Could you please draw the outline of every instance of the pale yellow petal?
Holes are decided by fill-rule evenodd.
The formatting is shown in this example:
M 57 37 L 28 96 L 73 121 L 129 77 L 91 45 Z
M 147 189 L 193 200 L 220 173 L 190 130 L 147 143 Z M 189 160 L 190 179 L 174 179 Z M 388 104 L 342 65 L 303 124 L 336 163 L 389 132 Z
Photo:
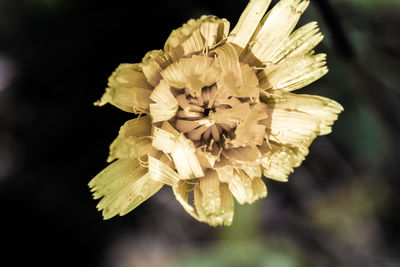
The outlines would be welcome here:
M 204 39 L 200 31 L 200 29 L 196 29 L 189 38 L 170 51 L 171 58 L 173 61 L 177 61 L 182 58 L 185 57 L 190 56 L 196 53 L 203 51 L 206 45 L 204 41 Z
M 306 0 L 305 1 L 299 0 L 280 0 L 262 20 L 250 40 L 248 50 L 243 53 L 248 53 L 249 57 L 245 55 L 245 56 L 241 58 L 243 63 L 253 64 L 252 60 L 254 56 L 258 59 L 258 61 L 266 63 L 271 61 L 271 57 L 279 47 L 283 45 L 296 25 L 300 17 L 307 7 L 310 1 Z
M 229 189 L 232 193 L 235 198 L 241 205 L 246 203 L 250 204 L 260 198 L 266 197 L 267 193 L 266 187 L 261 178 L 257 177 L 252 180 L 244 171 L 240 170 L 239 171 L 235 171 L 233 175 L 229 181 Z
M 178 62 L 175 62 L 167 67 L 166 69 L 161 72 L 161 74 L 164 79 L 168 84 L 169 85 L 176 88 L 184 88 L 186 84 L 187 83 L 186 78 L 182 69 Z
M 206 222 L 212 226 L 225 225 L 230 225 L 232 221 L 233 215 L 233 198 L 226 185 L 221 183 L 220 182 L 215 171 L 209 170 L 204 178 L 200 179 L 199 186 L 195 187 L 194 192 L 194 202 L 199 215 L 200 220 Z
M 268 118 L 268 111 L 267 106 L 263 103 L 257 103 L 246 115 L 243 120 L 237 127 L 235 131 L 236 136 L 231 142 L 234 147 L 244 146 L 251 144 L 261 145 L 262 144 L 266 134 L 266 128 L 264 125 L 260 125 L 259 121 Z
M 201 149 L 197 148 L 195 153 L 201 166 L 205 169 L 208 168 L 213 168 L 216 161 L 218 160 L 219 156 L 220 155 L 215 155 L 210 152 L 204 151 Z
M 149 174 L 152 180 L 160 182 L 166 184 L 170 186 L 178 186 L 179 182 L 182 178 L 171 168 L 160 160 L 150 156 L 148 158 L 148 164 Z
M 180 176 L 184 179 L 189 179 L 196 178 L 204 176 L 204 174 L 200 164 L 196 156 L 195 151 L 195 147 L 192 141 L 186 138 L 181 134 L 177 139 L 175 144 L 172 150 L 171 155 L 175 164 L 175 166 Z
M 175 147 L 177 136 L 172 133 L 161 128 L 155 127 L 153 127 L 153 135 L 152 146 L 157 149 L 162 151 L 165 153 L 171 153 Z
M 153 86 L 156 87 L 162 78 L 161 73 L 161 71 L 173 62 L 170 59 L 167 54 L 166 54 L 161 50 L 153 50 L 151 51 L 150 51 L 143 57 L 142 62 L 142 68 L 143 72 L 146 77 L 148 82 Z
M 118 137 L 116 138 L 110 146 L 110 153 L 107 161 L 110 162 L 118 158 L 123 158 L 140 157 L 145 154 L 151 147 L 151 140 L 149 137 L 151 134 L 151 120 L 149 116 L 141 116 L 141 117 L 127 121 L 120 129 Z
M 232 164 L 244 164 L 250 162 L 255 161 L 261 157 L 261 154 L 259 150 L 256 145 L 250 145 L 248 146 L 236 148 L 231 148 L 227 150 L 223 150 L 222 153 Z
M 111 164 L 90 181 L 89 185 L 95 199 L 102 198 L 96 207 L 100 210 L 103 210 L 103 215 L 104 219 L 108 219 L 118 214 L 122 216 L 135 208 L 154 194 L 163 186 L 163 184 L 150 179 L 147 173 L 147 169 L 140 166 L 138 160 L 130 158 L 131 159 L 121 159 Z
M 235 27 L 231 32 L 228 37 L 227 41 L 235 45 L 238 52 L 239 53 L 245 48 L 249 41 L 252 35 L 256 29 L 260 21 L 266 12 L 271 1 L 269 0 L 251 0 L 248 4 L 246 8 L 240 17 L 238 22 Z
M 326 66 L 326 54 L 319 54 L 315 55 L 301 55 L 289 58 L 286 59 L 275 65 L 267 65 L 267 67 L 258 74 L 260 81 L 260 87 L 265 90 L 276 89 L 281 89 L 287 91 L 292 91 L 303 87 L 317 80 L 323 76 L 328 72 L 328 68 Z
M 209 15 L 204 15 L 199 19 L 191 19 L 181 27 L 177 29 L 172 31 L 166 42 L 164 46 L 164 51 L 169 52 L 180 45 L 192 36 L 195 31 L 199 29 L 202 36 L 206 41 L 205 43 L 211 47 L 216 43 L 226 38 L 229 30 L 229 22 L 225 19 L 218 19 L 217 17 Z M 214 26 L 210 26 L 208 23 L 218 23 L 218 29 L 216 33 L 216 38 L 212 37 L 215 33 Z M 208 25 L 203 26 L 203 24 L 208 24 Z M 211 41 L 214 40 L 214 43 Z
M 143 73 L 139 64 L 121 64 L 113 73 L 109 78 L 108 87 L 105 92 L 100 101 L 96 102 L 95 105 L 101 106 L 107 103 L 109 103 L 127 112 L 139 113 L 148 112 L 150 101 L 149 97 L 151 93 L 152 86 L 148 83 L 146 78 Z
M 263 168 L 263 175 L 268 178 L 284 182 L 288 181 L 288 175 L 293 172 L 293 168 L 300 166 L 305 157 L 308 153 L 308 149 L 306 147 L 298 148 L 292 147 L 288 147 L 281 145 L 274 144 L 270 144 L 271 149 L 264 155 L 261 161 L 261 164 Z
M 261 123 L 266 126 L 268 139 L 275 142 L 291 146 L 309 146 L 315 138 L 319 132 L 319 128 L 320 120 L 314 116 L 302 112 L 279 109 L 273 108 L 275 109 L 271 109 L 270 117 L 260 122 Z
M 222 88 L 228 92 L 231 96 L 240 97 L 252 97 L 257 99 L 259 95 L 258 80 L 255 74 L 255 70 L 249 66 L 245 64 L 241 64 L 237 53 L 234 47 L 229 43 L 227 43 L 222 46 L 216 48 L 213 52 L 217 55 L 217 59 L 220 65 L 222 70 L 221 77 L 217 82 L 218 88 Z
M 193 217 L 198 220 L 200 220 L 199 216 L 198 214 L 193 206 L 189 204 L 189 198 L 191 190 L 191 183 L 184 180 L 182 180 L 178 186 L 174 187 L 172 187 L 173 189 L 174 194 L 177 200 L 182 206 L 186 212 L 190 214 Z
M 236 125 L 238 122 L 243 120 L 246 115 L 250 110 L 250 108 L 249 103 L 244 103 L 233 106 L 231 109 L 218 110 L 212 114 L 208 115 L 210 119 L 217 123 L 226 123 L 232 125 Z
M 156 122 L 165 121 L 170 119 L 175 116 L 178 109 L 178 102 L 174 96 L 171 92 L 169 85 L 163 79 L 154 90 L 150 96 L 150 99 L 157 103 L 150 104 L 150 114 L 152 118 L 153 123 Z
M 262 100 L 271 108 L 290 110 L 303 112 L 312 115 L 320 120 L 319 129 L 318 135 L 323 135 L 331 133 L 331 127 L 334 121 L 338 119 L 338 114 L 343 111 L 343 107 L 335 101 L 328 98 L 313 95 L 297 94 L 276 90 L 278 91 L 273 91 L 273 97 L 269 97 Z
M 273 55 L 271 55 L 270 60 L 271 63 L 275 64 L 283 59 L 300 55 L 308 54 L 316 45 L 322 41 L 323 35 L 319 31 L 317 22 L 310 22 L 293 32 L 289 37 L 282 45 L 277 48 Z

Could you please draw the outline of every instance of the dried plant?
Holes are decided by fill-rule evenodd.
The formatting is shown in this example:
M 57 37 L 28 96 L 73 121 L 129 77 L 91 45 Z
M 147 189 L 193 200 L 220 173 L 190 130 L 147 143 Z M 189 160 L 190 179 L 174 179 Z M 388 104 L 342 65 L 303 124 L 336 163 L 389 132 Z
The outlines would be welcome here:
M 309 1 L 293 0 L 281 0 L 264 17 L 271 0 L 252 0 L 247 6 L 235 28 L 229 33 L 229 21 L 212 16 L 204 16 L 196 20 L 192 19 L 171 33 L 162 50 L 154 50 L 147 53 L 140 64 L 121 64 L 110 77 L 106 92 L 97 104 L 102 105 L 109 103 L 127 112 L 141 114 L 136 118 L 128 121 L 122 126 L 118 136 L 111 145 L 108 161 L 115 161 L 96 176 L 89 184 L 95 199 L 102 198 L 97 207 L 106 219 L 128 213 L 159 190 L 165 185 L 171 186 L 177 200 L 189 214 L 198 220 L 213 225 L 231 225 L 233 217 L 234 197 L 240 204 L 249 203 L 267 196 L 267 189 L 261 176 L 280 181 L 286 181 L 293 168 L 299 166 L 308 153 L 308 147 L 316 136 L 330 133 L 332 125 L 343 108 L 333 100 L 318 96 L 290 93 L 315 81 L 327 73 L 326 54 L 314 54 L 313 49 L 323 38 L 315 21 L 307 24 L 292 33 L 301 15 L 308 6 Z

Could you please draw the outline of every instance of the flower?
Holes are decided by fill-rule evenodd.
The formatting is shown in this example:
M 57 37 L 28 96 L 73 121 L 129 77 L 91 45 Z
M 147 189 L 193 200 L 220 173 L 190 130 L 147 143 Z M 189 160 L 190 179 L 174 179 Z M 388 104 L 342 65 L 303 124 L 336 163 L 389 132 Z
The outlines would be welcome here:
M 234 28 L 229 34 L 229 21 L 212 16 L 204 16 L 196 20 L 192 19 L 171 33 L 162 50 L 154 50 L 147 53 L 141 63 L 120 65 L 111 76 L 105 93 L 97 105 L 111 104 L 127 112 L 139 114 L 137 118 L 127 121 L 121 128 L 118 136 L 111 145 L 108 161 L 112 163 L 90 181 L 89 185 L 95 199 L 102 198 L 96 207 L 103 212 L 104 219 L 126 214 L 157 192 L 165 185 L 171 186 L 177 200 L 189 214 L 198 220 L 213 225 L 231 225 L 233 217 L 234 197 L 239 204 L 251 203 L 268 195 L 262 176 L 279 181 L 287 181 L 294 167 L 298 167 L 308 153 L 308 147 L 317 136 L 330 133 L 332 124 L 343 109 L 341 105 L 328 98 L 291 92 L 315 81 L 327 73 L 326 54 L 314 54 L 313 48 L 323 39 L 316 22 L 309 23 L 292 32 L 300 17 L 309 4 L 308 0 L 281 0 L 264 16 L 271 0 L 251 0 Z

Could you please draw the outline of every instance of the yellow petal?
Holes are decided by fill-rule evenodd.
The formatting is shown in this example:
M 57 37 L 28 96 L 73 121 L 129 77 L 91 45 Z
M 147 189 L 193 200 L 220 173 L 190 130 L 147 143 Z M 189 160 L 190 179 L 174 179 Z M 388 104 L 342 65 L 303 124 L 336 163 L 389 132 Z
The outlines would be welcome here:
M 170 52 L 174 48 L 178 47 L 182 43 L 186 41 L 193 33 L 195 31 L 201 27 L 205 23 L 210 23 L 219 22 L 219 26 L 218 29 L 216 42 L 218 42 L 226 37 L 229 30 L 229 22 L 224 19 L 218 19 L 217 17 L 208 15 L 204 15 L 199 19 L 191 19 L 181 27 L 172 31 L 165 44 L 163 49 L 167 52 Z M 207 41 L 207 45 L 210 41 L 208 41 L 210 34 L 208 34 L 208 30 L 205 28 L 209 26 L 204 26 L 201 31 L 200 31 Z
M 237 127 L 235 131 L 236 136 L 231 142 L 234 147 L 244 146 L 251 144 L 261 145 L 262 144 L 266 134 L 266 128 L 264 125 L 260 125 L 259 121 L 264 119 L 268 116 L 267 112 L 268 110 L 266 105 L 262 103 L 257 103 L 246 115 L 243 120 Z
M 232 193 L 235 198 L 241 205 L 246 203 L 250 204 L 260 198 L 266 197 L 267 193 L 266 187 L 261 178 L 256 178 L 252 179 L 244 172 L 240 170 L 234 172 L 234 174 L 229 181 L 229 189 Z
M 192 141 L 186 138 L 181 134 L 177 139 L 171 153 L 175 166 L 180 176 L 184 179 L 189 179 L 196 178 L 204 176 L 204 174 L 200 164 L 196 156 L 195 151 L 195 147 Z
M 140 167 L 138 159 L 121 159 L 111 164 L 90 181 L 89 186 L 95 199 L 103 197 L 96 207 L 100 210 L 103 210 L 103 215 L 104 219 L 108 219 L 118 214 L 122 216 L 135 208 L 154 194 L 163 186 L 163 184 L 150 179 L 146 168 Z
M 118 158 L 123 158 L 140 157 L 145 154 L 151 147 L 151 139 L 147 138 L 151 135 L 151 120 L 149 116 L 143 116 L 138 118 L 127 121 L 120 129 L 118 137 L 116 138 L 110 146 L 110 153 L 109 157 L 106 161 L 110 162 Z
M 261 164 L 263 168 L 263 175 L 268 178 L 284 182 L 288 181 L 288 175 L 293 172 L 293 168 L 300 166 L 305 157 L 308 153 L 308 149 L 305 147 L 299 148 L 291 147 L 287 147 L 282 145 L 270 144 L 271 149 L 264 155 L 261 161 Z
M 127 112 L 140 113 L 148 111 L 150 102 L 149 96 L 150 96 L 152 87 L 148 83 L 146 78 L 143 73 L 139 64 L 121 64 L 110 77 L 106 91 L 100 100 L 94 104 L 101 106 L 107 103 L 109 103 Z
M 177 200 L 182 206 L 187 213 L 188 213 L 193 217 L 198 220 L 200 220 L 198 214 L 193 206 L 189 204 L 189 197 L 191 190 L 191 183 L 187 181 L 183 180 L 184 181 L 181 181 L 179 185 L 175 187 L 172 187 L 173 189 L 174 194 Z
M 242 57 L 242 62 L 250 64 L 253 55 L 261 62 L 271 62 L 271 57 L 280 46 L 283 45 L 296 25 L 300 17 L 309 4 L 308 0 L 304 1 L 300 0 L 281 0 L 274 6 L 268 14 L 264 17 L 251 38 L 249 42 L 249 50 L 247 53 L 252 57 Z
M 204 21 L 200 27 L 200 32 L 203 37 L 205 41 L 205 45 L 210 49 L 217 43 L 227 37 L 227 35 L 229 31 L 229 23 L 230 22 L 225 19 L 218 19 L 215 17 L 211 16 L 210 15 L 208 20 Z
M 266 126 L 268 139 L 275 142 L 291 146 L 309 146 L 315 138 L 319 132 L 319 128 L 320 120 L 312 115 L 301 112 L 279 109 L 273 108 L 275 109 L 271 109 L 271 113 L 269 118 L 259 123 L 261 123 Z
M 170 119 L 175 116 L 178 109 L 178 102 L 174 96 L 171 92 L 169 85 L 163 79 L 154 90 L 150 96 L 150 99 L 157 103 L 150 104 L 150 114 L 152 118 L 153 123 L 156 122 L 165 121 Z
M 206 151 L 202 151 L 201 149 L 197 148 L 195 154 L 196 152 L 196 157 L 197 157 L 200 164 L 204 169 L 209 168 L 213 168 L 215 163 L 219 157 L 219 155 L 215 155 L 211 153 Z
M 161 72 L 161 74 L 164 79 L 170 86 L 178 88 L 184 88 L 186 84 L 187 83 L 186 78 L 182 69 L 178 62 L 175 62 L 167 67 L 166 69 Z
M 318 54 L 316 55 L 301 55 L 286 59 L 275 65 L 269 65 L 258 74 L 260 81 L 260 87 L 265 90 L 274 89 L 281 89 L 287 91 L 292 91 L 303 87 L 317 80 L 323 76 L 328 72 L 328 68 L 325 66 L 326 62 L 326 54 Z
M 160 128 L 154 126 L 153 131 L 153 135 L 152 146 L 157 149 L 162 151 L 165 153 L 170 153 L 173 151 L 176 141 L 177 136 L 170 132 Z
M 160 160 L 150 156 L 148 158 L 148 164 L 149 174 L 152 180 L 160 182 L 166 184 L 170 186 L 178 186 L 179 182 L 182 178 L 171 168 Z
M 148 82 L 153 86 L 156 87 L 162 78 L 161 73 L 162 70 L 172 63 L 172 62 L 167 55 L 161 50 L 153 50 L 151 51 L 150 51 L 143 57 L 142 62 L 142 68 L 143 72 L 146 77 Z
M 271 57 L 270 59 L 271 63 L 275 64 L 283 59 L 300 55 L 308 54 L 316 45 L 322 41 L 323 35 L 319 31 L 318 27 L 317 22 L 310 22 L 292 33 L 286 40 L 283 45 L 279 46 Z
M 318 135 L 323 135 L 331 133 L 331 127 L 334 121 L 338 119 L 338 114 L 343 111 L 343 107 L 339 104 L 333 100 L 324 97 L 312 95 L 299 94 L 295 94 L 278 90 L 279 91 L 273 91 L 273 97 L 269 97 L 262 100 L 271 108 L 283 109 L 287 110 L 298 111 L 306 113 L 318 118 L 320 122 Z
M 250 146 L 235 148 L 231 148 L 227 150 L 223 150 L 222 153 L 232 164 L 244 164 L 258 159 L 262 156 L 259 150 L 256 145 L 248 145 Z
M 199 29 L 196 29 L 189 38 L 170 51 L 171 58 L 173 61 L 177 61 L 182 58 L 188 56 L 192 55 L 199 52 L 203 51 L 205 47 L 204 39 Z
M 221 67 L 222 71 L 221 78 L 217 82 L 218 88 L 222 88 L 228 92 L 231 96 L 240 97 L 249 97 L 258 98 L 259 92 L 258 83 L 258 79 L 256 78 L 255 71 L 249 66 L 244 64 L 240 64 L 238 55 L 234 47 L 229 43 L 227 43 L 222 46 L 216 48 L 213 52 L 218 55 L 217 59 Z
M 206 222 L 212 226 L 225 225 L 230 225 L 232 221 L 233 215 L 233 210 L 234 204 L 232 195 L 225 184 L 221 184 L 218 179 L 216 172 L 209 170 L 204 178 L 200 179 L 199 186 L 194 188 L 194 202 L 199 215 L 200 220 Z
M 230 33 L 227 40 L 230 43 L 234 44 L 239 54 L 245 48 L 258 25 L 261 19 L 264 15 L 267 10 L 269 5 L 271 1 L 269 0 L 251 0 L 248 4 L 246 8 L 240 17 L 238 22 L 234 29 Z
M 236 105 L 229 109 L 219 110 L 215 112 L 212 115 L 210 112 L 209 118 L 215 122 L 218 123 L 226 123 L 232 125 L 236 125 L 239 121 L 243 120 L 247 113 L 250 109 L 249 103 L 244 103 Z

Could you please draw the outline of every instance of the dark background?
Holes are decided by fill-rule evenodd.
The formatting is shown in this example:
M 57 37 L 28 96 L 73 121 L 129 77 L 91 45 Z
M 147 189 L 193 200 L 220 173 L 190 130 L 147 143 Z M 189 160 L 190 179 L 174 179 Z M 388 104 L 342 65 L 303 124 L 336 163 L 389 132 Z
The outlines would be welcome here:
M 170 32 L 191 18 L 196 18 L 203 14 L 212 14 L 229 19 L 232 29 L 247 4 L 246 0 L 121 1 L 61 0 L 0 0 L 0 200 L 1 206 L 0 241 L 4 247 L 0 253 L 1 266 L 10 261 L 10 266 L 152 266 L 271 266 L 275 267 L 318 266 L 400 266 L 399 211 L 399 171 L 400 15 L 400 3 L 396 0 L 375 1 L 371 0 L 314 0 L 300 21 L 299 26 L 317 19 L 325 38 L 316 50 L 328 53 L 329 74 L 312 85 L 297 92 L 327 96 L 341 103 L 345 109 L 335 124 L 331 135 L 315 139 L 305 163 L 292 174 L 288 184 L 266 180 L 269 196 L 253 205 L 237 206 L 234 223 L 231 227 L 212 228 L 191 218 L 175 201 L 170 188 L 165 188 L 130 214 L 103 222 L 86 183 L 107 165 L 108 146 L 116 136 L 121 125 L 133 116 L 109 105 L 99 108 L 92 105 L 103 93 L 108 77 L 118 64 L 139 62 L 147 51 L 162 48 Z

